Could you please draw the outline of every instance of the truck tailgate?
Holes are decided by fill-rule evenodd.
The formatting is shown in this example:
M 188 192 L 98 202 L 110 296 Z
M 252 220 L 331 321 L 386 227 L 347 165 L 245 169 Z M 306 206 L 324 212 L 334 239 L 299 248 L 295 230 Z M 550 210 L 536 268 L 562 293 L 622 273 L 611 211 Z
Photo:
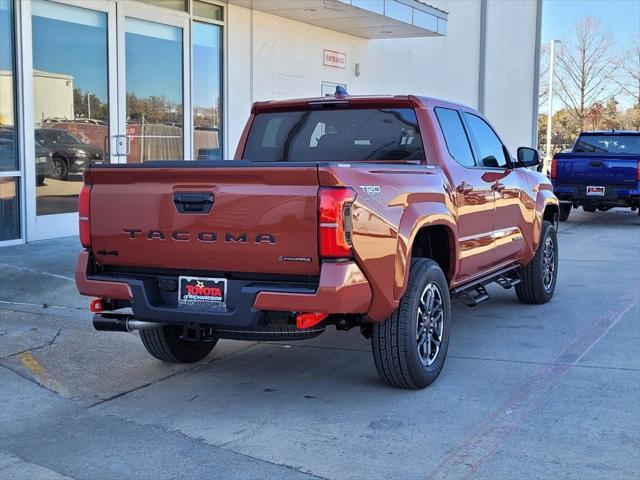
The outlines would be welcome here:
M 221 166 L 214 166 L 160 166 L 154 165 L 93 167 L 87 173 L 87 183 L 91 184 L 90 209 L 92 247 L 97 264 L 187 270 L 314 275 L 319 273 L 317 241 L 317 204 L 318 182 L 316 166 Z
M 637 183 L 638 157 L 627 155 L 615 155 L 609 154 L 605 155 L 586 153 L 565 153 L 556 155 L 557 166 L 556 183 L 559 184 L 632 187 Z

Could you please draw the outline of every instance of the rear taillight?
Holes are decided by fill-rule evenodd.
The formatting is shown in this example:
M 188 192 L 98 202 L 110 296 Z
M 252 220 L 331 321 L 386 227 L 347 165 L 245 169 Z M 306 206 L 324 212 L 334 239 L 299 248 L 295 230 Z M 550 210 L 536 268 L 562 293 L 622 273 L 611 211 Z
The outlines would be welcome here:
M 319 228 L 319 253 L 321 258 L 348 258 L 352 256 L 352 246 L 351 237 L 352 233 L 351 218 L 351 208 L 356 196 L 355 192 L 350 188 L 344 187 L 320 187 L 319 192 L 319 210 L 318 214 Z
M 553 158 L 551 164 L 551 179 L 556 179 L 557 175 L 557 159 L 555 158 Z
M 638 162 L 637 171 L 637 181 L 640 182 L 640 162 Z
M 80 191 L 78 203 L 79 223 L 79 233 L 81 245 L 85 248 L 91 248 L 90 214 L 90 199 L 91 185 L 84 185 Z

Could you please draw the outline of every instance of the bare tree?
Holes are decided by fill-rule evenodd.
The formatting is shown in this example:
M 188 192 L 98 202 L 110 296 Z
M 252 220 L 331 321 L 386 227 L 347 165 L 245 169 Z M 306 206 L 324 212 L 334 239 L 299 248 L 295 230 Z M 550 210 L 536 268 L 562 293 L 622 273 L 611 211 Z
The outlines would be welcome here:
M 541 107 L 546 104 L 548 100 L 549 86 L 549 69 L 550 65 L 549 63 L 550 55 L 549 57 L 550 49 L 548 43 L 541 46 L 539 63 L 540 61 L 539 76 L 539 106 Z
M 637 40 L 632 47 L 627 53 L 621 63 L 620 74 L 616 76 L 615 81 L 620 87 L 623 93 L 627 95 L 633 99 L 633 105 L 638 108 L 640 108 L 640 40 Z
M 599 102 L 604 103 L 618 92 L 611 91 L 613 76 L 618 64 L 611 50 L 613 40 L 610 31 L 600 26 L 599 20 L 589 17 L 585 17 L 576 23 L 573 40 L 564 44 L 557 59 L 557 68 L 555 74 L 558 85 L 558 96 L 571 116 L 575 119 L 582 130 L 587 122 L 586 118 L 586 112 L 591 105 Z

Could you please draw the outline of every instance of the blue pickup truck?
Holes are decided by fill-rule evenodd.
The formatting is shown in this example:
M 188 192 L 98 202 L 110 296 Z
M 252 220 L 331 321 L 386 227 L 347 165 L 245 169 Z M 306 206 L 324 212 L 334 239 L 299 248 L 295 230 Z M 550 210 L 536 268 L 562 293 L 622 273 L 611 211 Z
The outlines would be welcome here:
M 593 131 L 580 133 L 570 152 L 556 154 L 552 160 L 551 171 L 551 178 L 556 196 L 560 201 L 560 221 L 567 220 L 572 209 L 581 206 L 586 212 L 605 211 L 615 207 L 629 207 L 633 211 L 640 210 L 640 131 Z

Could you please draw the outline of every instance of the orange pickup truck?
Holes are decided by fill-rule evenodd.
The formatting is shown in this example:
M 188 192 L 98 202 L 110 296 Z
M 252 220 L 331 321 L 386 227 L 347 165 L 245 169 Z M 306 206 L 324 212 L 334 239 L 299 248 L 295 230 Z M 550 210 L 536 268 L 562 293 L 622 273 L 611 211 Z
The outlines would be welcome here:
M 331 325 L 342 331 L 356 326 L 371 341 L 375 364 L 382 379 L 394 387 L 424 388 L 438 377 L 446 358 L 451 326 L 450 297 L 472 306 L 488 298 L 485 286 L 492 282 L 515 290 L 520 302 L 534 304 L 549 302 L 554 292 L 558 268 L 556 226 L 560 207 L 547 178 L 528 168 L 538 164 L 538 151 L 521 146 L 514 159 L 485 118 L 470 108 L 436 99 L 412 96 L 380 96 L 360 97 L 337 94 L 331 97 L 255 103 L 233 160 L 157 162 L 123 165 L 95 165 L 86 169 L 79 204 L 81 251 L 75 276 L 80 293 L 97 298 L 91 304 L 95 329 L 113 331 L 138 331 L 148 353 L 165 362 L 197 362 L 209 354 L 219 339 L 290 340 L 314 338 Z

